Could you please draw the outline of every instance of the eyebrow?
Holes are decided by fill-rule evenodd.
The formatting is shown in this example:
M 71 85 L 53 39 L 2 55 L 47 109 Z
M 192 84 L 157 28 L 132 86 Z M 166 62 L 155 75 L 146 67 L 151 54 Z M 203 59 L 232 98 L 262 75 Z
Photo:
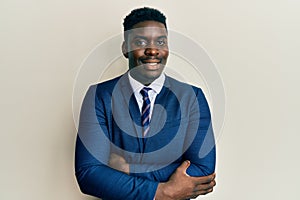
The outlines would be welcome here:
M 137 35 L 132 39 L 142 39 L 147 40 L 147 38 L 143 36 Z
M 132 39 L 141 39 L 148 40 L 148 38 L 144 36 L 138 35 L 137 35 Z M 165 35 L 161 35 L 163 36 L 159 36 L 158 39 L 167 39 L 167 36 Z
M 165 35 L 157 37 L 160 39 L 167 39 L 167 36 Z

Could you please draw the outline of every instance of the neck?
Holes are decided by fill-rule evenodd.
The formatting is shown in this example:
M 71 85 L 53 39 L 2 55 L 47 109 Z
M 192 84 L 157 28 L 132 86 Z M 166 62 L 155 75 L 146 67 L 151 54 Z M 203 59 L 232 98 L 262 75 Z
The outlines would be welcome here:
M 137 81 L 141 83 L 146 86 L 149 86 L 152 82 L 156 80 L 156 78 L 149 78 L 143 77 L 134 73 L 131 72 L 130 74 L 132 77 L 133 78 Z

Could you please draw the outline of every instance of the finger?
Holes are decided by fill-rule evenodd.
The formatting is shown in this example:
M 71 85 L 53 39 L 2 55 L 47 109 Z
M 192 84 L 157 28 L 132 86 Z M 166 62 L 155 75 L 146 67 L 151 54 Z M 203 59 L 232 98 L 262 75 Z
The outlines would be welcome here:
M 201 195 L 205 195 L 209 193 L 213 192 L 213 188 L 207 190 Z
M 195 187 L 195 191 L 204 191 L 212 189 L 216 184 L 215 180 L 211 181 L 210 183 L 204 184 L 199 185 Z
M 117 154 L 113 153 L 110 155 L 110 159 L 112 160 L 121 161 L 125 162 L 126 161 L 125 158 Z
M 201 195 L 205 195 L 209 193 L 213 192 L 213 188 L 209 188 L 211 189 L 196 191 L 194 191 L 192 195 L 188 197 L 194 199 Z
M 203 191 L 202 191 L 200 195 L 205 195 L 209 193 L 213 192 L 213 188 L 211 188 L 211 189 Z
M 215 175 L 216 177 L 215 173 L 207 176 L 199 177 L 192 177 L 193 181 L 194 179 L 195 184 L 199 185 L 202 184 L 206 184 L 212 182 L 214 179 L 215 181 Z
M 186 171 L 190 165 L 190 161 L 188 160 L 187 160 L 183 162 L 177 169 L 182 172 L 186 174 Z
M 213 191 L 213 187 L 217 184 L 216 183 L 214 180 L 209 183 L 205 184 L 203 184 L 196 186 L 190 195 L 187 196 L 190 198 L 196 198 L 200 195 L 205 195 L 212 192 Z
M 204 190 L 200 190 L 193 193 L 194 194 L 189 197 L 191 198 L 195 198 L 199 196 L 200 195 L 205 195 L 209 193 L 213 192 L 213 188 L 209 188 L 211 189 Z

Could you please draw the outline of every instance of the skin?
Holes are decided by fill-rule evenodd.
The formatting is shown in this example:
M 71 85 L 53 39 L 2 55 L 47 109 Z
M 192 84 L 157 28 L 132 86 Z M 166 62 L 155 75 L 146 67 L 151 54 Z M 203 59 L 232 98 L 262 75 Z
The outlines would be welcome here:
M 122 50 L 124 55 L 129 61 L 129 67 L 131 76 L 138 81 L 146 85 L 148 85 L 161 75 L 167 62 L 169 52 L 167 40 L 167 30 L 163 24 L 155 21 L 145 21 L 136 24 L 134 30 L 130 31 L 122 45 Z M 191 177 L 186 172 L 191 163 L 187 160 L 180 165 L 171 176 L 168 181 L 159 183 L 155 196 L 155 200 L 182 200 L 191 198 L 195 198 L 200 195 L 204 195 L 213 191 L 213 187 L 216 185 L 215 178 L 215 173 L 208 176 L 200 177 Z M 109 162 L 110 167 L 130 175 L 129 165 L 123 157 L 116 154 L 111 154 Z
M 187 175 L 186 171 L 190 165 L 190 161 L 186 160 L 179 166 L 171 176 L 167 182 L 163 182 L 159 183 L 155 196 L 155 200 L 183 200 L 197 197 L 200 195 L 205 195 L 212 192 L 213 188 L 216 184 L 215 178 L 216 174 L 214 173 L 210 175 L 201 177 L 194 177 Z M 129 165 L 123 157 L 116 154 L 111 154 L 109 163 L 110 167 L 117 170 L 130 175 L 130 169 Z
M 171 176 L 167 182 L 163 183 L 159 183 L 155 196 L 155 200 L 182 200 L 186 199 L 195 198 L 200 195 L 204 195 L 209 193 L 213 191 L 213 187 L 216 185 L 215 178 L 215 173 L 211 175 L 202 177 L 192 177 L 187 174 L 186 171 L 190 165 L 190 161 L 184 161 L 176 170 Z
M 122 50 L 124 55 L 129 61 L 129 67 L 131 76 L 138 81 L 144 84 L 144 85 L 148 85 L 161 75 L 167 62 L 167 59 L 169 54 L 168 43 L 167 39 L 168 35 L 164 25 L 161 23 L 154 21 L 145 21 L 136 24 L 132 30 L 128 31 L 129 33 L 122 45 Z

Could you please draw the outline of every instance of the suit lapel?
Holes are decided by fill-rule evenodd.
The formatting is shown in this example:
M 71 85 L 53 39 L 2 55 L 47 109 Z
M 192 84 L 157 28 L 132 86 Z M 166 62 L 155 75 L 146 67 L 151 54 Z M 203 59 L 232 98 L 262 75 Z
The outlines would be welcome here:
M 141 116 L 140 111 L 131 86 L 128 77 L 128 73 L 126 73 L 121 77 L 120 82 L 120 88 L 124 102 L 123 106 L 126 106 L 121 110 L 125 110 L 125 109 L 129 110 L 129 112 L 131 123 L 126 123 L 129 128 L 129 130 L 134 131 L 134 135 L 138 140 L 140 152 L 143 152 L 144 147 L 143 143 L 144 143 L 142 136 Z
M 169 79 L 166 75 L 166 77 L 163 88 L 162 89 L 158 95 L 156 97 L 153 110 L 151 119 L 150 124 L 150 130 L 148 134 L 148 135 L 149 141 L 146 137 L 145 144 L 145 146 L 144 151 L 147 152 L 147 145 L 151 145 L 152 144 L 148 142 L 151 140 L 149 137 L 151 137 L 158 133 L 163 127 L 166 120 L 167 114 L 168 113 L 164 114 L 161 112 L 166 112 L 166 110 L 165 109 L 169 99 L 168 97 L 170 92 L 170 86 Z M 164 110 L 164 111 L 162 110 L 163 108 Z
M 140 127 L 141 122 L 140 113 L 137 102 L 134 95 L 128 79 L 128 75 L 127 73 L 123 75 L 120 81 L 121 87 L 121 91 L 122 95 L 128 110 L 129 108 L 129 113 L 134 122 L 138 124 Z

